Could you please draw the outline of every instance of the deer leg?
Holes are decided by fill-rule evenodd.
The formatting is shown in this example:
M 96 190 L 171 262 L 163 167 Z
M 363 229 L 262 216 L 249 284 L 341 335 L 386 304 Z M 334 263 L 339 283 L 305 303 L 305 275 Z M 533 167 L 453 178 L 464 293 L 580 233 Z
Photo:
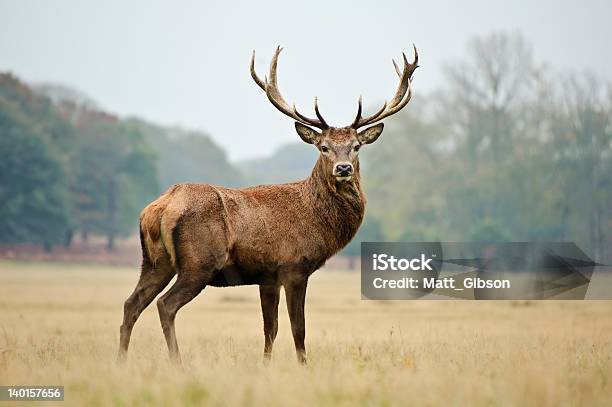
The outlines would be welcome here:
M 302 364 L 306 364 L 306 356 L 304 340 L 305 340 L 305 317 L 304 313 L 305 301 L 305 297 L 307 285 L 307 277 L 284 285 L 288 310 L 290 319 L 292 332 L 296 350 L 298 362 Z
M 178 310 L 194 298 L 204 289 L 206 282 L 199 278 L 186 274 L 179 274 L 175 283 L 157 302 L 160 320 L 169 351 L 171 360 L 180 365 L 181 361 L 178 345 L 175 333 L 175 317 Z
M 133 292 L 124 304 L 124 313 L 123 322 L 120 328 L 120 345 L 118 353 L 118 361 L 122 361 L 126 358 L 133 326 L 142 312 L 152 301 L 167 285 L 171 280 L 175 273 L 173 268 L 168 266 L 153 267 L 146 257 L 143 261 L 141 274 L 138 282 Z
M 278 328 L 278 307 L 280 295 L 280 286 L 276 285 L 272 286 L 260 285 L 260 298 L 263 317 L 265 342 L 264 349 L 264 360 L 268 362 L 271 358 L 273 344 L 277 334 Z

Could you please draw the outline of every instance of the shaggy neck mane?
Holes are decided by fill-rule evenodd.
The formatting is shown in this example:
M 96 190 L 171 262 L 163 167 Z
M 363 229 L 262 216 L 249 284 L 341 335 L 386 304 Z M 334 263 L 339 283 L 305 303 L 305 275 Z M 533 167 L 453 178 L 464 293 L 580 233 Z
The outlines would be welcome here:
M 330 257 L 345 246 L 355 235 L 363 219 L 365 208 L 366 200 L 360 185 L 360 178 L 359 163 L 356 164 L 354 175 L 350 181 L 338 182 L 325 168 L 323 160 L 320 156 L 310 176 L 305 181 L 307 193 L 312 201 L 315 217 L 322 222 L 326 230 L 327 246 L 330 250 Z

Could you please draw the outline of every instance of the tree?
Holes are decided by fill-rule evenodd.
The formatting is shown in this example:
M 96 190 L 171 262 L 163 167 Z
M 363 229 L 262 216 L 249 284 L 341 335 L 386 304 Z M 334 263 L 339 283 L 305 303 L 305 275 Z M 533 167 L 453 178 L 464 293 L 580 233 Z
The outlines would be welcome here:
M 48 250 L 56 242 L 62 239 L 69 228 L 69 223 L 67 199 L 68 192 L 65 172 L 60 159 L 48 145 L 49 134 L 44 134 L 40 125 L 22 112 L 19 105 L 6 99 L 2 96 L 0 100 L 0 176 L 0 243 L 13 243 L 32 242 L 42 244 Z
M 447 129 L 428 116 L 427 109 L 432 103 L 429 99 L 419 98 L 412 108 L 402 112 L 390 119 L 386 126 L 380 142 L 368 146 L 360 152 L 365 191 L 368 197 L 368 208 L 381 222 L 385 235 L 392 239 L 411 240 L 402 235 L 408 232 L 425 231 L 427 236 L 441 235 L 446 226 L 444 214 L 445 207 L 444 196 L 445 185 L 444 169 L 453 162 L 453 156 L 449 155 Z
M 551 124 L 552 136 L 549 148 L 557 153 L 551 158 L 554 162 L 561 198 L 559 203 L 562 209 L 562 236 L 578 240 L 591 249 L 596 258 L 602 258 L 608 254 L 605 249 L 608 239 L 607 232 L 612 224 L 612 212 L 610 205 L 612 198 L 612 87 L 591 74 L 562 75 L 559 82 L 565 85 L 557 89 L 555 109 L 552 110 Z
M 538 160 L 544 147 L 542 129 L 539 125 L 543 118 L 540 107 L 545 101 L 542 97 L 545 81 L 541 67 L 535 63 L 528 43 L 518 34 L 495 33 L 473 39 L 469 44 L 466 57 L 447 66 L 445 71 L 447 82 L 446 90 L 440 93 L 438 118 L 447 124 L 451 132 L 454 159 L 446 172 L 449 227 L 459 239 L 465 239 L 485 219 L 494 219 L 505 232 L 506 238 L 524 240 L 549 236 L 553 228 L 545 222 L 553 219 L 544 214 L 546 205 L 551 201 L 543 196 L 551 168 L 547 160 Z
M 502 225 L 495 221 L 490 219 L 486 219 L 476 222 L 471 232 L 468 240 L 474 242 L 506 242 L 510 240 L 510 236 L 509 234 Z
M 240 173 L 228 160 L 224 151 L 212 141 L 210 137 L 203 133 L 175 128 L 170 128 L 158 126 L 136 119 L 128 119 L 125 124 L 142 134 L 146 143 L 150 145 L 156 154 L 157 165 L 159 172 L 159 182 L 161 189 L 165 190 L 174 184 L 188 182 L 208 183 L 229 186 L 239 186 L 242 182 Z
M 107 235 L 107 250 L 113 250 L 116 237 L 127 235 L 135 230 L 138 223 L 138 213 L 158 192 L 156 156 L 137 127 L 120 121 L 115 117 L 99 111 L 73 105 L 63 105 L 64 112 L 69 112 L 79 130 L 79 141 L 75 150 L 74 159 L 75 174 L 73 188 L 75 216 L 78 229 L 86 233 L 95 233 Z
M 466 57 L 446 66 L 445 71 L 447 86 L 441 98 L 441 119 L 445 118 L 457 137 L 463 139 L 464 153 L 473 167 L 486 159 L 499 163 L 512 153 L 513 139 L 527 123 L 524 119 L 527 106 L 525 102 L 530 99 L 541 74 L 533 59 L 531 48 L 521 35 L 499 32 L 472 39 L 468 46 Z

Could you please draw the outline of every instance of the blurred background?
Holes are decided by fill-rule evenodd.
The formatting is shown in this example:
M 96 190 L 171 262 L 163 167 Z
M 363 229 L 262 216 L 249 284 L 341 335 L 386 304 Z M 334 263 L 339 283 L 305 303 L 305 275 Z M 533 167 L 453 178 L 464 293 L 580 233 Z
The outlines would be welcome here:
M 360 241 L 533 241 L 574 241 L 598 262 L 612 262 L 612 56 L 607 43 L 612 36 L 612 3 L 605 1 L 515 1 L 511 7 L 500 1 L 443 2 L 256 2 L 58 1 L 0 1 L 0 257 L 138 263 L 140 254 L 136 235 L 139 210 L 175 182 L 202 182 L 236 187 L 297 180 L 308 176 L 317 156 L 316 149 L 299 141 L 290 120 L 275 110 L 247 73 L 252 50 L 257 49 L 257 71 L 263 76 L 277 43 L 285 47 L 279 63 L 279 87 L 303 111 L 311 111 L 313 97 L 318 95 L 323 115 L 336 126 L 349 124 L 355 114 L 358 95 L 363 94 L 366 112 L 374 111 L 393 94 L 397 80 L 390 60 L 418 45 L 421 65 L 414 76 L 414 98 L 405 110 L 386 121 L 384 136 L 361 152 L 362 174 L 368 201 L 366 219 L 356 239 L 340 254 L 347 267 L 354 267 Z

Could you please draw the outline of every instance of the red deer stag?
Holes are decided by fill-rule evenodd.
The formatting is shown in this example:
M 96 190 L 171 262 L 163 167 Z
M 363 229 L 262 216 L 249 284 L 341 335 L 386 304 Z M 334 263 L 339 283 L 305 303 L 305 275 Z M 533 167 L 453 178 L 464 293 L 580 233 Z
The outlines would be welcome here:
M 269 360 L 276 335 L 280 286 L 284 287 L 294 341 L 299 363 L 306 363 L 304 306 L 308 277 L 353 238 L 363 219 L 366 200 L 361 187 L 358 154 L 360 147 L 375 142 L 383 131 L 383 123 L 358 131 L 362 127 L 373 124 L 401 110 L 412 99 L 411 79 L 419 61 L 415 46 L 415 61 L 410 64 L 403 53 L 404 65 L 402 70 L 393 62 L 400 81 L 394 97 L 371 116 L 362 117 L 362 103 L 360 97 L 356 117 L 350 126 L 337 128 L 328 125 L 322 117 L 315 97 L 314 110 L 317 118 L 307 117 L 288 104 L 282 96 L 277 85 L 277 62 L 281 50 L 280 46 L 272 57 L 268 77 L 263 80 L 257 76 L 254 67 L 255 51 L 251 60 L 250 71 L 253 79 L 276 108 L 294 120 L 297 133 L 304 142 L 314 145 L 321 152 L 311 174 L 306 180 L 286 184 L 259 186 L 243 189 L 232 189 L 205 184 L 179 184 L 172 187 L 143 210 L 140 217 L 140 235 L 143 257 L 141 274 L 135 290 L 125 302 L 123 323 L 120 328 L 119 360 L 125 359 L 133 326 L 141 313 L 177 274 L 176 282 L 157 302 L 158 311 L 171 359 L 180 363 L 180 356 L 175 331 L 175 317 L 179 309 L 199 294 L 207 285 L 219 287 L 254 284 L 259 285 L 265 339 L 264 358 Z

